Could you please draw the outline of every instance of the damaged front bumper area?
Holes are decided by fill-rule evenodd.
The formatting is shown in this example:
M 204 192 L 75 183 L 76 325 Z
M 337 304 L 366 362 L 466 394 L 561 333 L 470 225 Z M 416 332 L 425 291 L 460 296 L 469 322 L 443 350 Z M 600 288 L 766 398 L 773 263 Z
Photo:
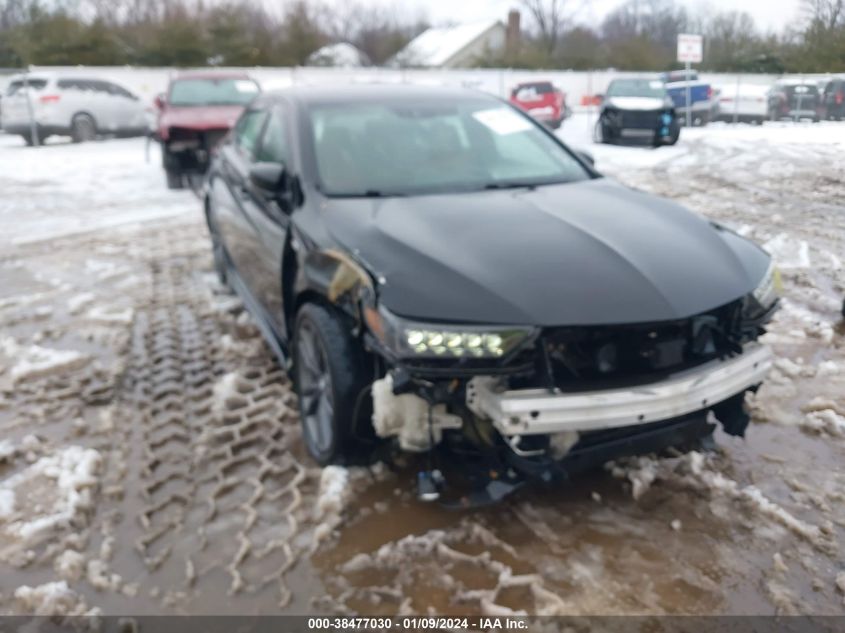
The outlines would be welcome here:
M 491 420 L 496 429 L 505 437 L 542 434 L 555 434 L 573 431 L 580 432 L 644 424 L 679 417 L 714 406 L 761 383 L 771 367 L 772 355 L 768 348 L 758 343 L 746 345 L 742 354 L 723 360 L 716 360 L 679 373 L 659 382 L 632 387 L 581 392 L 557 393 L 544 389 L 506 390 L 496 377 L 476 377 L 468 382 L 466 392 L 468 409 L 480 417 Z
M 496 501 L 529 480 L 552 483 L 625 456 L 674 450 L 686 451 L 709 445 L 717 421 L 728 434 L 742 436 L 750 420 L 745 408 L 745 393 L 758 389 L 772 365 L 772 352 L 757 340 L 776 306 L 748 317 L 749 310 L 742 301 L 687 319 L 653 324 L 538 329 L 497 359 L 386 359 L 383 376 L 372 385 L 374 433 L 401 450 L 444 457 L 436 461 L 471 481 L 475 492 L 460 505 L 478 505 Z

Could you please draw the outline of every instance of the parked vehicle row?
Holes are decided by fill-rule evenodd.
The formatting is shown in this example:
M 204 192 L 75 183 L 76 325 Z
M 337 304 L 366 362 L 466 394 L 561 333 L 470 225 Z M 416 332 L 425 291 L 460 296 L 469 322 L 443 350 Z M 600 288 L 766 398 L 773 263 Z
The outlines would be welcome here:
M 720 111 L 717 120 L 761 123 L 766 120 L 809 120 L 815 122 L 823 120 L 845 120 L 845 79 L 838 77 L 819 80 L 785 78 L 770 86 L 749 83 L 739 84 L 726 84 L 719 87 Z

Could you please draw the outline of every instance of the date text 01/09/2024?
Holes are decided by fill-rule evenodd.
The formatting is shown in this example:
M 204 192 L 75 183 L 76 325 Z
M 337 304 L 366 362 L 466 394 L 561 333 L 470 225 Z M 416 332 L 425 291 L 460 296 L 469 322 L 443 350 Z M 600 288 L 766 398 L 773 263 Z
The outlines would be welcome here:
M 458 617 L 411 616 L 407 617 L 368 617 L 308 618 L 308 629 L 314 631 L 322 630 L 335 632 L 342 631 L 358 632 L 365 631 L 389 631 L 456 630 L 479 631 L 527 630 L 529 624 L 525 619 L 508 617 Z

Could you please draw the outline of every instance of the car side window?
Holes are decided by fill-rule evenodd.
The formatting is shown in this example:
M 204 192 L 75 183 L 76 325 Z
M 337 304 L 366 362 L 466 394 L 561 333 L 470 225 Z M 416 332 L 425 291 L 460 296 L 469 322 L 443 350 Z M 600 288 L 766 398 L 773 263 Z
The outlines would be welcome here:
M 240 153 L 245 157 L 252 160 L 262 128 L 268 112 L 261 110 L 251 110 L 244 113 L 237 123 L 235 130 L 235 145 Z
M 113 83 L 108 84 L 110 94 L 113 96 L 125 98 L 129 99 L 133 99 L 135 97 L 129 91 L 118 85 Z
M 287 128 L 283 112 L 276 110 L 271 113 L 263 135 L 259 149 L 256 155 L 256 160 L 260 162 L 285 163 L 289 160 L 289 143 L 287 135 Z
M 97 93 L 105 94 L 109 93 L 108 83 L 104 81 L 96 80 L 92 80 L 87 82 L 92 90 Z

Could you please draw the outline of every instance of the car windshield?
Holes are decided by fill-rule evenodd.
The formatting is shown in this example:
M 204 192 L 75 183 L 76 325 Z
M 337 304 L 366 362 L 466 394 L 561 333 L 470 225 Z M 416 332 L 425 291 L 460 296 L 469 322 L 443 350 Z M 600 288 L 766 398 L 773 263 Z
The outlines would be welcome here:
M 536 124 L 509 106 L 487 99 L 452 100 L 445 103 L 415 99 L 390 103 L 343 103 L 312 106 L 309 111 L 317 168 L 323 193 L 335 196 L 390 196 L 535 186 L 584 180 L 591 177 L 581 163 Z
M 626 79 L 622 80 L 615 80 L 611 82 L 606 93 L 607 97 L 637 97 L 664 98 L 666 94 L 665 87 L 662 82 L 658 80 L 636 79 Z
M 171 87 L 168 103 L 173 106 L 237 105 L 246 105 L 259 93 L 259 87 L 253 80 L 228 78 L 210 79 L 184 79 L 175 81 Z

